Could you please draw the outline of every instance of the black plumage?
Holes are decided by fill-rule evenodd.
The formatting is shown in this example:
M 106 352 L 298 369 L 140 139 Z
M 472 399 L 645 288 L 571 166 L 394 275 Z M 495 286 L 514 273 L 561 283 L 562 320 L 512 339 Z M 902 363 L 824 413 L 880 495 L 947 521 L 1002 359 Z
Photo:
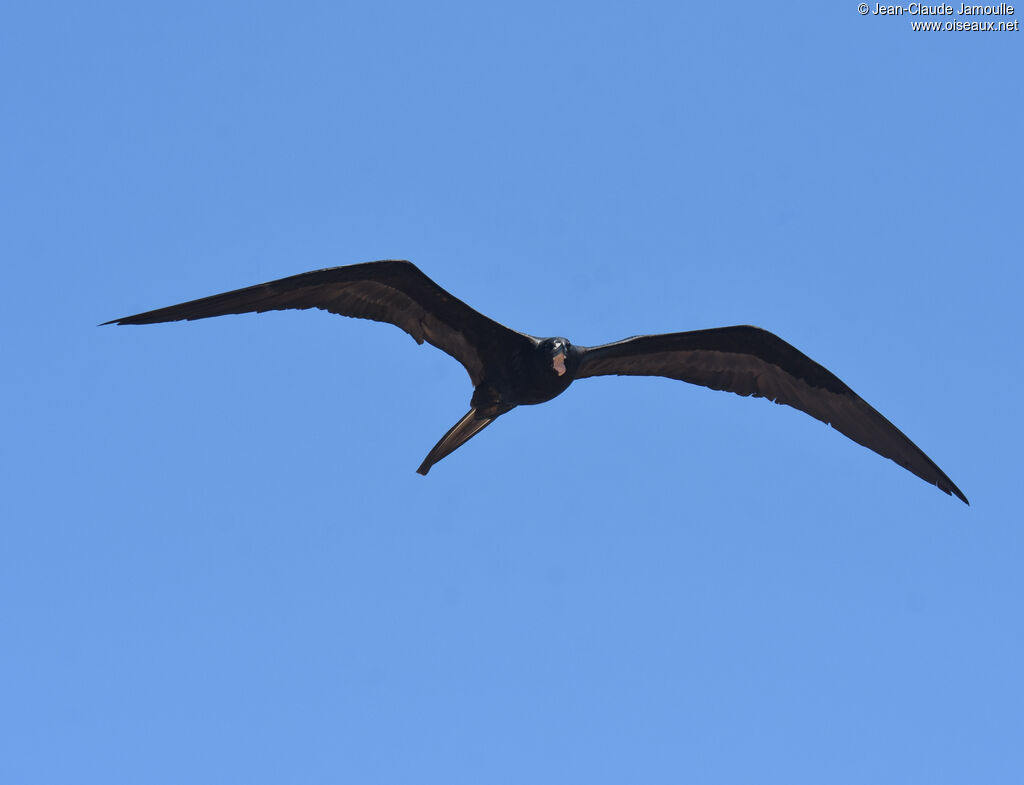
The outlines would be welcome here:
M 435 445 L 417 471 L 425 475 L 433 465 L 515 406 L 541 403 L 560 395 L 575 379 L 603 375 L 658 375 L 743 395 L 762 397 L 800 409 L 966 503 L 966 497 L 928 456 L 836 376 L 772 333 L 749 325 L 658 335 L 639 336 L 597 347 L 574 346 L 564 338 L 541 339 L 509 329 L 475 311 L 437 285 L 409 261 L 388 260 L 319 270 L 114 320 L 105 324 L 148 324 L 272 310 L 317 308 L 347 316 L 392 323 L 411 335 L 419 343 L 428 342 L 455 358 L 465 367 L 474 386 L 470 411 Z

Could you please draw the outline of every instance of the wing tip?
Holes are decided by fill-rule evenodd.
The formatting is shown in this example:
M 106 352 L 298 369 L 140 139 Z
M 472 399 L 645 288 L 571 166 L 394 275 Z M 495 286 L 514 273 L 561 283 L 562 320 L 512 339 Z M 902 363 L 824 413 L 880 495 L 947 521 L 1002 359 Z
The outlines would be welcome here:
M 99 327 L 111 325 L 123 326 L 130 325 L 139 325 L 153 323 L 157 323 L 152 321 L 145 321 L 140 319 L 136 316 L 130 316 L 112 320 L 99 324 Z M 142 314 L 137 316 L 143 316 Z
M 941 490 L 944 490 L 947 494 L 955 496 L 965 503 L 968 506 L 970 506 L 970 502 L 960 489 L 954 484 L 950 482 L 948 488 L 944 488 L 939 486 Z

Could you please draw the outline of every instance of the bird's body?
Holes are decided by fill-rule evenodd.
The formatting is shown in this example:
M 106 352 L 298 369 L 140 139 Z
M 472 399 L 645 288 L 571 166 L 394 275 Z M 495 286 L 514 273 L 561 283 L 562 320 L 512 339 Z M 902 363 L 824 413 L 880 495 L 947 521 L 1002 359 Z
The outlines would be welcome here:
M 566 338 L 538 338 L 509 329 L 484 316 L 442 289 L 409 261 L 387 260 L 314 271 L 105 323 L 147 324 L 271 310 L 319 308 L 343 315 L 392 323 L 409 333 L 418 343 L 429 342 L 463 363 L 474 386 L 470 411 L 436 444 L 417 471 L 425 475 L 433 465 L 515 406 L 540 404 L 560 395 L 578 378 L 605 375 L 659 375 L 741 395 L 763 397 L 798 408 L 966 502 L 966 497 L 920 449 L 837 377 L 772 333 L 755 327 L 741 326 L 637 337 L 597 347 L 574 346 Z
M 530 346 L 516 352 L 508 364 L 489 370 L 488 374 L 474 392 L 473 405 L 478 406 L 492 403 L 502 405 L 534 405 L 550 401 L 565 391 L 576 377 L 573 371 L 578 363 L 579 350 L 563 338 L 533 339 Z M 558 353 L 563 357 L 561 373 L 555 364 Z

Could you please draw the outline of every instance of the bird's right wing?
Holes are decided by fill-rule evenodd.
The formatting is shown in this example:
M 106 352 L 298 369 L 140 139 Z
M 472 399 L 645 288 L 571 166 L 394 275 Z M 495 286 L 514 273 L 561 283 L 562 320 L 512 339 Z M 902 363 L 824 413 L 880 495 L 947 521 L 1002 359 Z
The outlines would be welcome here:
M 106 322 L 122 325 L 147 324 L 274 310 L 319 308 L 336 314 L 391 323 L 408 333 L 419 343 L 428 342 L 455 358 L 467 369 L 474 386 L 482 381 L 488 364 L 533 344 L 530 337 L 512 330 L 482 315 L 443 289 L 408 261 L 387 260 L 318 270 Z
M 890 422 L 832 373 L 774 334 L 752 326 L 736 326 L 706 330 L 636 337 L 606 345 L 583 349 L 576 378 L 604 375 L 658 375 L 746 396 L 764 397 L 800 410 L 830 425 L 851 439 L 900 465 L 948 494 L 954 494 L 967 504 L 967 498 L 931 459 Z

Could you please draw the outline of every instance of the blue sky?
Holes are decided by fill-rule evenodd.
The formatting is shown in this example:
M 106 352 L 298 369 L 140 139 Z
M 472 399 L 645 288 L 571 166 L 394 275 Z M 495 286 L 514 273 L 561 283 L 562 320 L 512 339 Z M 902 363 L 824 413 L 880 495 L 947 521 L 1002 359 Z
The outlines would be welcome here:
M 61 3 L 9 9 L 0 28 L 2 245 L 7 280 L 1 349 L 6 370 L 0 582 L 0 780 L 12 783 L 565 783 L 1013 783 L 1024 768 L 1024 649 L 1020 459 L 1022 33 L 912 33 L 909 17 L 860 16 L 852 3 L 277 4 L 184 2 L 171 6 Z M 407 258 L 476 309 L 516 329 L 592 345 L 632 335 L 749 323 L 771 329 L 835 372 L 918 443 L 972 499 L 969 508 L 799 412 L 663 379 L 586 379 L 548 405 L 517 409 L 422 477 L 413 472 L 432 445 L 466 410 L 472 388 L 458 363 L 389 326 L 315 313 L 282 313 L 136 328 L 95 327 L 108 319 L 295 273 L 381 258 Z

